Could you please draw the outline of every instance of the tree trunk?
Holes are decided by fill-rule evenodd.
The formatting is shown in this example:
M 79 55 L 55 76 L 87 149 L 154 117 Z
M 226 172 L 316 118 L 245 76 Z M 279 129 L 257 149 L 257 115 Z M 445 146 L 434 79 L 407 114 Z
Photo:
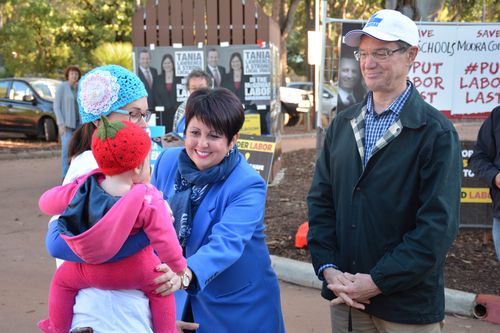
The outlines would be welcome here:
M 285 9 L 285 4 L 284 0 L 279 1 L 273 1 L 273 17 L 275 17 L 274 9 L 279 10 L 280 14 L 280 18 L 279 23 L 281 35 L 280 42 L 280 62 L 281 84 L 285 85 L 285 80 L 288 66 L 287 61 L 287 57 L 286 40 L 293 26 L 296 12 L 300 0 L 292 0 L 290 4 Z
M 286 86 L 287 69 L 288 69 L 287 57 L 286 38 L 285 39 L 283 35 L 281 35 L 280 42 L 280 64 L 281 84 L 282 86 Z

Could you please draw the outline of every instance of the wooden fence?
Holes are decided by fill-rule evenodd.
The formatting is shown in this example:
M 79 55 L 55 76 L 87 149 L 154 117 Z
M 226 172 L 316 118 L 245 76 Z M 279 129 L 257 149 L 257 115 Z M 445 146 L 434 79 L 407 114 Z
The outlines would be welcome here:
M 132 20 L 133 27 L 132 42 L 134 47 L 147 47 L 153 44 L 157 46 L 171 46 L 175 44 L 190 45 L 217 45 L 227 41 L 230 45 L 247 44 L 257 44 L 261 42 L 271 43 L 277 46 L 279 45 L 280 31 L 277 23 L 265 14 L 259 4 L 252 0 L 148 0 L 145 6 L 137 8 Z

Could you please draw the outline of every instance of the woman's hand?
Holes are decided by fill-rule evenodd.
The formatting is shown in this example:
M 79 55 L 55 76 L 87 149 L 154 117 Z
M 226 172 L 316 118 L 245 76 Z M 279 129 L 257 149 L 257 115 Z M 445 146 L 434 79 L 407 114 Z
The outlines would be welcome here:
M 180 289 L 181 285 L 181 281 L 178 275 L 174 272 L 166 264 L 162 264 L 156 267 L 156 271 L 160 271 L 165 273 L 154 280 L 155 284 L 159 285 L 155 290 L 157 294 L 161 294 L 163 296 L 167 296 Z
M 62 125 L 58 125 L 58 129 L 60 136 L 63 136 L 66 132 L 66 127 L 63 123 Z
M 197 323 L 193 323 L 181 321 L 176 321 L 177 332 L 182 333 L 185 331 L 183 330 L 195 330 L 199 328 L 199 324 Z

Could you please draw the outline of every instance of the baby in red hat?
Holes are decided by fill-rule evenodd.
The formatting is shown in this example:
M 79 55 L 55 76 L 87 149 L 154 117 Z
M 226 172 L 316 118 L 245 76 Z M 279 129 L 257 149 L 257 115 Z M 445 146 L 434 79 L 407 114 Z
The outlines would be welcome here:
M 149 155 L 151 142 L 146 132 L 138 126 L 128 121 L 110 122 L 102 115 L 103 124 L 95 131 L 92 140 L 92 150 L 99 168 L 77 179 L 72 183 L 50 189 L 39 198 L 39 208 L 48 215 L 61 214 L 58 221 L 59 229 L 62 237 L 70 247 L 85 263 L 65 262 L 57 269 L 51 282 L 49 297 L 49 319 L 38 322 L 38 327 L 45 332 L 68 332 L 72 321 L 75 298 L 79 290 L 91 287 L 103 289 L 140 289 L 149 297 L 154 332 L 177 333 L 175 325 L 175 303 L 173 295 L 164 297 L 155 293 L 154 279 L 163 274 L 154 270 L 163 261 L 175 272 L 181 275 L 187 266 L 174 229 L 168 205 L 159 191 L 147 182 L 150 176 Z M 126 258 L 110 262 L 120 249 L 129 235 L 140 231 L 142 228 L 150 240 L 151 245 Z

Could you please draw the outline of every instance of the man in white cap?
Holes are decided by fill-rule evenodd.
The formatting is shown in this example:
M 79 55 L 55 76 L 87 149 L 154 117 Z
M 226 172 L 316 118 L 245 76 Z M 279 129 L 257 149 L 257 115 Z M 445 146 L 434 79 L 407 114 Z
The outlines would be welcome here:
M 354 105 L 339 113 L 328 129 L 322 151 L 318 159 L 310 191 L 308 195 L 309 223 L 308 245 L 315 271 L 323 282 L 322 296 L 331 301 L 332 332 L 440 332 L 444 315 L 444 290 L 443 267 L 445 258 L 458 230 L 460 197 L 461 159 L 458 136 L 451 122 L 425 101 L 407 78 L 407 74 L 418 52 L 419 33 L 414 22 L 397 11 L 381 10 L 372 16 L 363 29 L 350 31 L 344 38 L 344 43 L 359 50 L 354 52 L 369 92 L 365 103 Z

